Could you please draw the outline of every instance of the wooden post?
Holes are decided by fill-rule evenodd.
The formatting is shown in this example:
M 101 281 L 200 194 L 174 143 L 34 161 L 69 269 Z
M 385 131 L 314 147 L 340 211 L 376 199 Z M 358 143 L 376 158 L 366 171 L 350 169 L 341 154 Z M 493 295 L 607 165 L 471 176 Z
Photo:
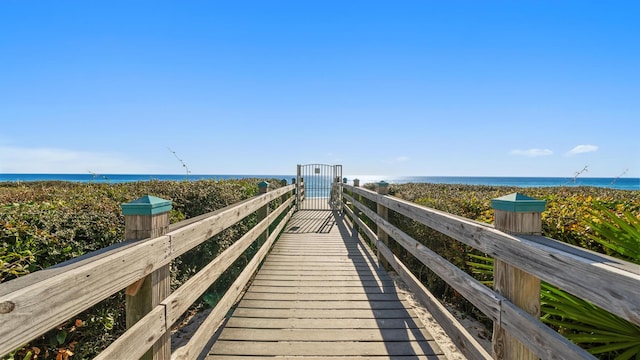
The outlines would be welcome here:
M 288 193 L 286 193 L 281 196 L 281 203 L 284 204 L 289 197 L 290 194 Z M 281 185 L 284 187 L 287 186 L 287 181 L 286 179 L 282 179 L 281 181 Z
M 356 221 L 353 221 L 353 234 L 357 236 L 359 229 L 357 224 Z M 354 213 L 355 216 L 359 218 L 360 214 L 358 208 L 354 205 L 356 204 L 352 204 L 352 209 Z M 355 201 L 360 202 L 360 197 L 355 191 L 351 193 L 354 200 Z M 353 181 L 353 186 L 355 187 L 359 187 L 360 183 L 359 179 L 355 178 Z
M 268 204 L 257 210 L 257 219 L 258 223 L 268 217 L 269 211 L 269 206 Z M 269 188 L 269 183 L 262 181 L 258 185 L 260 195 L 267 193 Z M 269 233 L 269 229 L 268 226 L 264 233 L 261 234 L 258 238 L 258 244 L 262 244 L 268 239 Z
M 169 212 L 171 208 L 171 202 L 166 200 L 151 196 L 146 196 L 120 206 L 125 217 L 125 240 L 140 240 L 157 237 L 166 234 L 169 223 Z M 130 285 L 126 290 L 126 323 L 128 329 L 142 318 L 170 294 L 170 269 L 168 264 L 157 269 L 147 276 Z M 141 359 L 166 360 L 171 358 L 170 333 L 166 332 Z
M 511 234 L 532 235 L 540 235 L 542 231 L 541 213 L 545 210 L 545 201 L 534 199 L 518 193 L 512 194 L 491 200 L 492 206 L 495 211 L 495 229 Z M 494 289 L 523 310 L 536 317 L 540 318 L 540 279 L 514 266 L 496 258 L 494 262 Z M 494 321 L 492 345 L 494 358 L 510 360 L 539 359 L 535 354 L 503 329 L 500 323 Z
M 378 239 L 388 246 L 389 243 L 388 238 L 388 234 L 383 231 L 380 226 L 377 226 L 377 233 Z M 388 221 L 388 208 L 387 208 L 379 203 L 377 203 L 377 214 L 384 219 Z M 382 181 L 377 184 L 377 193 L 381 195 L 388 195 L 388 183 Z M 379 264 L 385 268 L 385 269 L 389 269 L 389 264 L 380 253 L 378 249 L 377 255 L 379 262 Z

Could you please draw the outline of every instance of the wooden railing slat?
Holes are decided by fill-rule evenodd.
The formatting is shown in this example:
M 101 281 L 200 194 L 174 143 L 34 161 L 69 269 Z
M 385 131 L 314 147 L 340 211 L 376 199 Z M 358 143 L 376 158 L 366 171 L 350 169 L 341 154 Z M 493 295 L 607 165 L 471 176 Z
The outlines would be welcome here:
M 347 189 L 375 202 L 381 201 L 388 208 L 468 245 L 520 268 L 545 281 L 593 303 L 640 326 L 640 302 L 638 298 L 640 291 L 640 266 L 611 266 L 623 261 L 583 249 L 574 248 L 571 254 L 544 244 L 550 240 L 540 236 L 513 236 L 448 214 L 399 199 L 382 196 L 368 190 L 345 185 Z
M 243 290 L 263 260 L 295 210 L 292 208 L 284 219 L 280 223 L 274 232 L 269 237 L 228 290 L 205 320 L 199 327 L 186 345 L 175 350 L 171 356 L 171 360 L 195 359 L 199 356 L 211 339 L 211 336 L 220 324 Z
M 0 314 L 0 322 L 13 325 L 0 327 L 0 354 L 5 354 L 101 301 L 170 262 L 174 258 L 194 247 L 211 237 L 282 195 L 294 189 L 294 185 L 289 185 L 241 203 L 235 204 L 216 212 L 211 218 L 203 219 L 157 238 L 142 240 L 132 244 L 119 245 L 84 256 L 81 260 L 70 261 L 42 271 L 0 284 L 0 304 L 9 304 L 13 311 Z M 187 233 L 200 235 L 197 239 L 180 242 Z M 223 223 L 225 227 L 220 226 L 216 221 Z M 214 229 L 202 229 L 209 226 Z M 46 298 L 46 306 L 42 305 Z
M 153 345 L 163 335 L 167 333 L 165 313 L 165 305 L 158 305 L 130 328 L 121 336 L 117 339 L 108 347 L 94 358 L 94 360 L 129 359 L 137 359 L 143 356 Z
M 425 265 L 451 286 L 493 321 L 498 321 L 500 317 L 500 302 L 504 300 L 504 297 L 500 296 L 487 287 L 483 285 L 474 278 L 431 250 L 420 243 L 387 221 L 379 217 L 371 210 L 360 203 L 354 202 L 355 206 L 373 220 L 388 233 L 391 237 Z M 347 194 L 345 197 L 350 198 Z
M 375 236 L 372 230 L 358 218 L 357 218 L 352 210 L 345 206 L 344 210 L 359 227 L 367 233 L 375 237 L 370 240 L 375 242 L 380 254 L 385 257 L 388 262 L 414 294 L 427 308 L 429 312 L 443 329 L 454 341 L 463 354 L 470 359 L 491 359 L 491 356 L 464 327 L 459 322 L 429 291 L 408 269 L 390 250 L 386 245 Z M 349 196 L 343 193 L 343 196 Z
M 167 320 L 170 326 L 178 320 L 182 315 L 222 274 L 229 266 L 235 262 L 238 258 L 279 215 L 286 210 L 293 200 L 292 198 L 264 220 L 251 229 L 237 241 L 181 286 L 161 303 L 167 305 Z
M 14 311 L 0 315 L 1 322 L 12 326 L 0 326 L 0 354 L 5 354 L 32 339 L 43 334 L 47 331 L 143 277 L 170 261 L 170 236 L 162 236 L 157 238 L 143 241 L 124 250 L 74 268 L 68 271 L 58 273 L 50 278 L 1 296 L 0 303 L 9 302 L 15 304 Z
M 386 231 L 395 240 L 430 269 L 492 320 L 499 323 L 513 335 L 538 355 L 545 359 L 595 359 L 591 354 L 582 349 L 519 308 L 508 300 L 482 284 L 397 228 L 360 203 L 352 202 L 356 207 Z M 409 275 L 403 273 L 409 271 L 383 242 L 376 241 L 376 246 L 408 284 L 414 283 Z M 458 344 L 465 344 L 464 339 L 457 335 L 457 328 L 450 329 L 450 320 L 439 316 L 439 322 L 451 337 L 458 340 Z M 411 286 L 415 293 L 424 296 L 417 286 Z M 345 194 L 346 198 L 350 201 L 354 199 Z M 347 213 L 353 213 L 347 207 Z M 426 302 L 432 303 L 427 297 Z M 475 357 L 464 353 L 468 357 Z M 436 310 L 431 314 L 435 316 Z M 535 347 L 544 347 L 539 349 Z

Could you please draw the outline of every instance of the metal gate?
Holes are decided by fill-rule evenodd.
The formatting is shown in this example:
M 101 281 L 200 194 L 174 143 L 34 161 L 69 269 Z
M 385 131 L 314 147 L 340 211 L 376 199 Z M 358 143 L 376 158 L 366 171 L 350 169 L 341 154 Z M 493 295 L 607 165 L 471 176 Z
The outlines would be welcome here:
M 340 194 L 338 189 L 335 185 L 339 185 L 342 178 L 342 165 L 308 164 L 306 165 L 297 165 L 297 176 L 296 181 L 297 189 L 296 193 L 297 197 L 298 210 L 333 210 L 339 200 Z

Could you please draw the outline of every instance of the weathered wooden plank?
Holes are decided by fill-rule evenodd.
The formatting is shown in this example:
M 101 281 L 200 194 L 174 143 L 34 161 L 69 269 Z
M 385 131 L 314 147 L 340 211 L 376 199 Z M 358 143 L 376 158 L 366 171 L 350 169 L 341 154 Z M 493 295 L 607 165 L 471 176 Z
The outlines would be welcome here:
M 175 350 L 171 357 L 172 360 L 179 360 L 196 358 L 203 350 L 209 341 L 211 336 L 215 331 L 253 275 L 284 227 L 288 219 L 292 216 L 294 209 L 292 208 L 287 215 L 257 252 L 212 311 L 192 336 L 188 343 L 184 346 Z
M 363 341 L 382 341 L 391 342 L 406 341 L 433 340 L 432 336 L 424 334 L 420 329 L 314 329 L 311 331 L 308 329 L 263 329 L 241 328 L 226 328 L 217 340 L 230 340 L 245 341 L 249 339 L 252 341 L 276 341 L 280 342 L 295 341 L 301 341 L 310 342 L 319 341 L 326 342 Z
M 377 242 L 377 245 L 380 252 L 388 261 L 416 297 L 428 310 L 441 327 L 454 342 L 460 351 L 469 359 L 476 359 L 480 360 L 491 359 L 492 357 L 470 333 L 465 328 L 428 290 L 410 271 L 384 244 Z
M 98 355 L 93 360 L 128 359 L 138 359 L 144 355 L 149 348 L 167 332 L 164 305 L 157 306 L 142 319 L 136 323 Z
M 395 309 L 389 310 L 384 310 L 344 309 L 266 309 L 244 308 L 238 308 L 234 311 L 233 316 L 243 317 L 282 318 L 334 318 L 338 319 L 343 318 L 369 318 L 378 319 L 399 318 L 416 317 L 404 309 L 399 310 Z
M 256 279 L 252 283 L 259 286 L 289 287 L 307 286 L 320 287 L 369 287 L 394 286 L 393 280 L 343 280 L 345 281 L 337 280 L 311 281 L 299 280 L 266 280 Z
M 436 354 L 432 355 L 423 355 L 393 356 L 340 356 L 339 360 L 447 360 L 446 356 L 441 354 Z M 281 357 L 263 356 L 253 356 L 231 355 L 210 355 L 205 359 L 209 360 L 213 359 L 222 360 L 267 360 L 282 359 Z M 310 360 L 327 360 L 327 357 L 307 356 L 295 356 L 293 357 L 287 357 L 287 359 Z
M 274 329 L 305 329 L 309 330 L 318 329 L 416 329 L 423 326 L 417 318 L 385 319 L 373 319 L 369 318 L 365 319 L 359 318 L 335 319 L 325 319 L 321 318 L 313 319 L 288 318 L 284 319 L 272 318 L 253 318 L 231 317 L 226 324 L 225 329 L 232 328 L 251 328 Z
M 256 292 L 273 293 L 296 293 L 319 294 L 333 293 L 348 294 L 352 293 L 361 294 L 372 294 L 395 293 L 396 289 L 395 286 L 377 287 L 315 287 L 311 286 L 297 287 L 282 287 L 260 286 L 253 284 L 248 291 Z
M 356 281 L 360 280 L 367 281 L 377 281 L 381 280 L 388 281 L 392 281 L 390 277 L 380 277 L 370 273 L 361 275 L 352 273 L 343 275 L 323 275 L 319 273 L 314 275 L 300 275 L 302 274 L 294 275 L 270 274 L 266 274 L 262 271 L 254 278 L 257 280 L 266 280 L 289 281 Z
M 457 291 L 460 293 L 493 321 L 498 321 L 500 313 L 500 302 L 505 299 L 478 281 L 408 235 L 382 218 L 380 218 L 372 211 L 358 203 L 354 204 L 366 215 L 379 224 L 387 233 L 403 247 Z M 346 194 L 345 198 L 350 198 Z
M 332 293 L 315 294 L 301 293 L 259 293 L 250 291 L 244 294 L 243 299 L 248 300 L 264 300 L 297 301 L 380 301 L 384 301 L 401 300 L 399 294 L 392 293 L 390 294 L 385 293 L 369 294 L 364 293 L 356 294 L 352 293 L 348 294 Z
M 265 342 L 243 341 L 217 341 L 211 350 L 210 355 L 237 354 L 264 356 L 344 356 L 363 355 L 361 354 L 373 355 L 394 356 L 423 354 L 434 355 L 443 353 L 434 341 L 382 342 Z
M 211 285 L 215 281 L 219 278 L 256 239 L 262 233 L 266 230 L 270 223 L 277 219 L 288 206 L 281 206 L 264 220 L 255 226 L 244 235 L 237 241 L 186 282 L 172 294 L 163 301 L 167 309 L 167 319 L 170 325 L 174 324 L 182 315 Z
M 465 328 L 459 322 L 428 290 L 390 250 L 386 245 L 375 238 L 371 240 L 376 243 L 381 255 L 385 257 L 390 265 L 402 279 L 412 292 L 425 307 L 429 310 L 432 315 L 465 356 L 470 359 L 491 359 L 491 356 Z M 390 231 L 391 236 L 395 239 L 401 234 Z M 361 222 L 360 226 L 368 229 L 366 225 Z M 388 227 L 386 231 L 392 230 L 392 227 Z M 373 234 L 372 230 L 368 230 L 369 233 Z M 355 215 L 351 211 L 351 216 Z M 360 219 L 353 219 L 357 221 Z
M 291 184 L 290 186 L 283 187 L 240 203 L 225 208 L 214 212 L 209 216 L 201 220 L 168 233 L 166 234 L 171 237 L 173 243 L 172 250 L 172 256 L 176 257 L 182 254 L 224 230 L 261 208 L 294 188 Z
M 519 236 L 509 235 L 471 221 L 396 198 L 381 196 L 365 189 L 352 187 L 347 185 L 348 189 L 371 200 L 378 202 L 392 210 L 428 226 L 455 239 L 520 268 L 533 275 L 597 305 L 640 326 L 640 267 L 627 264 L 623 266 L 615 266 L 609 265 L 626 262 L 583 249 L 573 248 L 571 252 L 559 250 L 557 246 L 548 246 L 549 239 L 536 236 Z
M 237 307 L 248 308 L 279 309 L 374 309 L 378 310 L 385 309 L 405 309 L 406 307 L 404 303 L 397 299 L 386 301 L 374 301 L 370 300 L 358 301 L 333 301 L 329 300 L 321 301 L 298 301 L 276 300 L 257 300 L 243 299 Z
M 92 262 L 85 262 L 79 267 L 71 265 L 69 271 L 57 272 L 49 279 L 36 282 L 11 292 L 2 293 L 4 284 L 0 284 L 0 304 L 12 304 L 12 311 L 0 314 L 0 322 L 12 326 L 0 326 L 0 354 L 5 354 L 63 322 L 150 273 L 169 262 L 170 239 L 167 235 L 153 239 L 141 241 L 121 251 L 104 256 Z M 69 291 L 69 284 L 74 284 L 74 291 Z M 53 313 L 52 308 L 56 309 Z
M 509 333 L 515 337 L 535 353 L 543 359 L 557 360 L 566 359 L 588 359 L 592 360 L 596 358 L 564 337 L 509 301 L 503 301 L 500 322 L 501 326 Z

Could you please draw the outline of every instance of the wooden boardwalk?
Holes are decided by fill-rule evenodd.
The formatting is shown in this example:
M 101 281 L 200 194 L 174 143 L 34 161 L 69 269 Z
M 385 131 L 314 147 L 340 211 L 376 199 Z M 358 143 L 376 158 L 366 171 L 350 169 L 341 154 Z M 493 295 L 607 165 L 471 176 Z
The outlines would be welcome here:
M 443 353 L 412 310 L 401 294 L 397 292 L 394 282 L 384 270 L 379 268 L 369 249 L 353 236 L 339 214 L 329 211 L 299 211 L 294 216 L 256 276 L 252 284 L 215 340 L 207 359 L 261 359 L 274 358 L 327 359 L 446 359 Z

